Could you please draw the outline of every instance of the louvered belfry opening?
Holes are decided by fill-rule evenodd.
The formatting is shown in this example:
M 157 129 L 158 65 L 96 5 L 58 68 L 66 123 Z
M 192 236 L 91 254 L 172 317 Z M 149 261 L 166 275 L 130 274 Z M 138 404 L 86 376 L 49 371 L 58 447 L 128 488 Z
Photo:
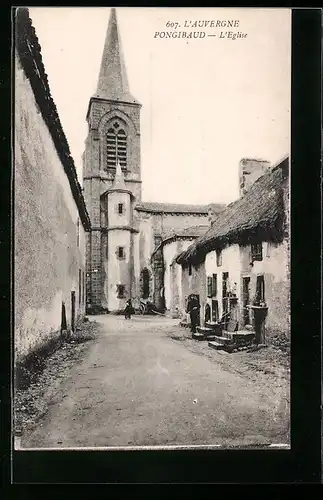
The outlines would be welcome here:
M 117 121 L 108 129 L 107 136 L 107 168 L 115 168 L 118 160 L 123 171 L 127 169 L 127 136 L 125 131 L 120 125 Z

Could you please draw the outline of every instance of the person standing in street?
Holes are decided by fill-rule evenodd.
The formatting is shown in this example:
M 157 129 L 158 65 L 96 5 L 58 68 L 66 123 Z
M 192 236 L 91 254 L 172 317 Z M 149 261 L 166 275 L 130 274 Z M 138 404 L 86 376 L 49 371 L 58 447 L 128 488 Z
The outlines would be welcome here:
M 126 303 L 125 309 L 124 311 L 125 315 L 125 319 L 131 319 L 132 310 L 132 306 L 131 299 L 128 299 Z
M 190 314 L 191 330 L 192 333 L 196 333 L 196 328 L 198 324 L 199 310 L 197 297 L 194 295 L 190 295 L 188 299 L 188 303 L 187 310 L 186 312 Z

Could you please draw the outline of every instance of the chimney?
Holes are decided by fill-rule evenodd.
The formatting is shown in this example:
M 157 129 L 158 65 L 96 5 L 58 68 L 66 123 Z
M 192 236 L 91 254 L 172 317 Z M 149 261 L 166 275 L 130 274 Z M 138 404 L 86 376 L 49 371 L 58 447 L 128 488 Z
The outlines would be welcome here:
M 270 162 L 260 159 L 244 158 L 239 161 L 239 175 L 240 197 L 242 197 L 255 181 L 264 174 L 266 170 L 271 166 Z
M 210 226 L 212 226 L 213 218 L 213 211 L 211 206 L 208 206 L 208 222 Z

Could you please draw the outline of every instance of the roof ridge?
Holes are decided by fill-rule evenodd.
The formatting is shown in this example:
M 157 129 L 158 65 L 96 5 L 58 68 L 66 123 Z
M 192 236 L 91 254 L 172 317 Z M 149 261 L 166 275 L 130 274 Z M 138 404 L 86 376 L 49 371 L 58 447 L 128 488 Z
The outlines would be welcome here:
M 185 263 L 192 259 L 198 259 L 218 246 L 225 246 L 226 243 L 231 244 L 235 242 L 240 242 L 247 232 L 252 233 L 255 229 L 265 237 L 265 232 L 272 239 L 280 239 L 282 236 L 282 229 L 281 225 L 282 219 L 283 204 L 281 194 L 282 193 L 283 167 L 286 157 L 282 161 L 276 165 L 275 169 L 269 169 L 260 177 L 254 182 L 245 195 L 231 203 L 218 217 L 208 231 L 203 235 L 195 240 L 185 252 L 177 255 L 177 263 Z
M 81 186 L 78 180 L 76 168 L 74 162 L 64 130 L 61 123 L 57 108 L 52 96 L 42 56 L 41 47 L 37 34 L 29 14 L 29 9 L 25 7 L 18 7 L 16 10 L 16 34 L 17 32 L 16 45 L 17 53 L 24 72 L 30 83 L 36 102 L 53 141 L 56 150 L 61 163 L 69 182 L 72 194 L 79 212 L 82 223 L 86 229 L 90 229 L 91 225 L 84 199 Z

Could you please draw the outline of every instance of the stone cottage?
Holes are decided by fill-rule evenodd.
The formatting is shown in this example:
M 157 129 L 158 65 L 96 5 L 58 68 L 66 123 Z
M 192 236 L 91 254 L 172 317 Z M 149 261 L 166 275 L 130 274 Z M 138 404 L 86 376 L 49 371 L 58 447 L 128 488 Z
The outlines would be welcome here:
M 22 361 L 28 354 L 57 339 L 63 329 L 73 329 L 85 311 L 85 232 L 90 230 L 90 221 L 72 157 L 50 90 L 42 58 L 40 46 L 27 9 L 19 7 L 16 12 L 14 111 L 15 120 L 14 129 L 14 316 L 14 338 L 16 363 Z
M 266 168 L 263 174 L 263 162 L 259 163 L 259 177 L 254 173 L 250 182 L 246 181 L 240 184 L 243 189 L 240 194 L 240 198 L 229 205 L 218 217 L 207 232 L 177 256 L 176 261 L 182 268 L 181 311 L 185 310 L 185 298 L 190 293 L 200 294 L 201 316 L 201 326 L 204 326 L 204 316 L 206 304 L 210 305 L 212 321 L 224 320 L 228 317 L 236 319 L 240 328 L 253 322 L 253 306 L 267 305 L 266 328 L 266 335 L 278 334 L 288 336 L 290 332 L 290 266 L 289 243 L 289 159 L 287 155 L 274 166 Z M 244 159 L 244 166 L 249 169 L 250 163 Z
M 181 290 L 179 286 L 179 266 L 174 267 L 174 260 L 177 255 L 189 247 L 193 240 L 205 233 L 209 229 L 209 225 L 202 225 L 198 226 L 193 226 L 181 230 L 173 231 L 161 241 L 160 245 L 155 250 L 152 255 L 152 262 L 159 261 L 162 263 L 163 269 L 163 273 L 161 285 L 162 294 L 164 297 L 164 308 L 166 312 L 171 312 L 172 317 L 178 317 L 179 311 L 180 292 Z

